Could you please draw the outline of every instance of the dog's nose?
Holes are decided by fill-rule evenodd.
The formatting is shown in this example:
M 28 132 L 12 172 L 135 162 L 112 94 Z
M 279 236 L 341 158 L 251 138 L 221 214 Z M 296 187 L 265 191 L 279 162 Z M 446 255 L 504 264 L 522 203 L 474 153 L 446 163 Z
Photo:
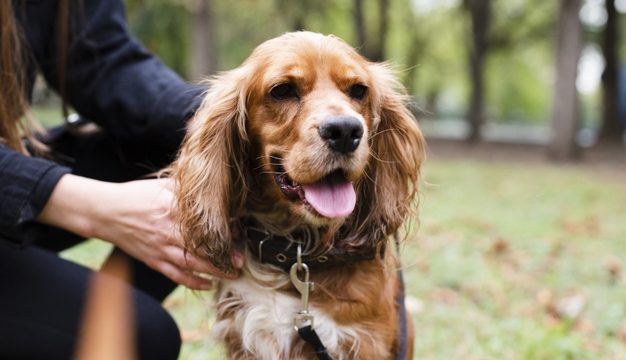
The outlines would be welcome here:
M 331 116 L 324 121 L 319 127 L 318 131 L 322 139 L 324 139 L 333 150 L 343 154 L 354 152 L 359 145 L 363 134 L 363 127 L 361 121 L 355 117 L 351 116 Z

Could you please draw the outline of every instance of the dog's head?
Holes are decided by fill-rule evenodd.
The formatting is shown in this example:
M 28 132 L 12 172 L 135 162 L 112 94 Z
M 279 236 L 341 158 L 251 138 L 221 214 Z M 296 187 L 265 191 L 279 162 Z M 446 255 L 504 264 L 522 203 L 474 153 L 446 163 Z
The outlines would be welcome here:
M 231 220 L 241 215 L 253 213 L 268 225 L 289 229 L 304 224 L 341 230 L 343 241 L 350 246 L 375 245 L 400 226 L 411 207 L 424 151 L 424 142 L 415 120 L 405 106 L 406 96 L 386 65 L 368 62 L 351 47 L 336 37 L 307 32 L 298 32 L 284 35 L 261 44 L 239 68 L 222 74 L 211 80 L 210 90 L 191 123 L 178 159 L 173 166 L 173 175 L 177 182 L 177 218 L 183 238 L 190 249 L 208 257 L 214 264 L 224 270 L 232 270 L 229 254 L 232 246 Z

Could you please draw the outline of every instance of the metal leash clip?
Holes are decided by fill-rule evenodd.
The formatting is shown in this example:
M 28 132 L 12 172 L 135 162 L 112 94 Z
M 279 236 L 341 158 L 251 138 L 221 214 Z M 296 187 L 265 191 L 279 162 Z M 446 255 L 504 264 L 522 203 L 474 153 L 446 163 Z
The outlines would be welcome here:
M 309 295 L 314 289 L 314 283 L 309 281 L 309 270 L 308 265 L 302 262 L 301 246 L 298 244 L 297 253 L 297 262 L 292 265 L 290 271 L 290 277 L 291 281 L 300 294 L 301 296 L 301 310 L 295 314 L 294 319 L 295 330 L 297 331 L 302 328 L 310 325 L 313 329 L 314 317 L 309 311 Z M 298 276 L 299 271 L 304 272 L 304 282 Z

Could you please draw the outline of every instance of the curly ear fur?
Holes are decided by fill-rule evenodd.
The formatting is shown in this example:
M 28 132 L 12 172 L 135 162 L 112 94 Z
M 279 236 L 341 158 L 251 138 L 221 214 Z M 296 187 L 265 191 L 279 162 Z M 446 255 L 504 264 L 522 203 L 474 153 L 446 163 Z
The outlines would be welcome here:
M 419 179 L 421 162 L 425 156 L 425 141 L 414 117 L 407 107 L 409 98 L 405 93 L 403 87 L 395 78 L 391 70 L 384 64 L 370 64 L 370 70 L 373 81 L 372 91 L 373 99 L 372 103 L 373 111 L 378 123 L 370 138 L 371 154 L 370 162 L 366 171 L 367 175 L 358 186 L 359 199 L 363 199 L 353 218 L 354 223 L 351 227 L 350 242 L 353 246 L 360 246 L 366 243 L 371 246 L 377 246 L 399 228 L 411 210 L 417 191 L 417 183 Z
M 222 271 L 234 273 L 230 255 L 232 248 L 230 220 L 237 215 L 245 202 L 247 191 L 246 177 L 244 171 L 247 153 L 246 114 L 246 92 L 244 68 L 239 68 L 218 76 L 209 81 L 210 87 L 201 106 L 190 123 L 179 155 L 172 167 L 172 175 L 176 182 L 176 198 L 177 204 L 174 217 L 187 249 L 206 258 Z

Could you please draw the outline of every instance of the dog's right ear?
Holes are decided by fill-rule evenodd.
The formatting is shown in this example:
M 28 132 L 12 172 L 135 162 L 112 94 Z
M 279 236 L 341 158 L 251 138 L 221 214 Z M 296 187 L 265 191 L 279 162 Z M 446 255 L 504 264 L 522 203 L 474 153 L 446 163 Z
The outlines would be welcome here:
M 221 74 L 209 81 L 209 89 L 202 104 L 188 125 L 187 133 L 177 159 L 172 166 L 171 174 L 175 181 L 176 207 L 174 211 L 174 219 L 178 226 L 187 250 L 207 259 L 220 270 L 229 273 L 235 272 L 231 261 L 232 237 L 230 223 L 245 203 L 247 191 L 245 164 L 247 152 L 246 113 L 247 81 L 244 68 L 240 68 Z

